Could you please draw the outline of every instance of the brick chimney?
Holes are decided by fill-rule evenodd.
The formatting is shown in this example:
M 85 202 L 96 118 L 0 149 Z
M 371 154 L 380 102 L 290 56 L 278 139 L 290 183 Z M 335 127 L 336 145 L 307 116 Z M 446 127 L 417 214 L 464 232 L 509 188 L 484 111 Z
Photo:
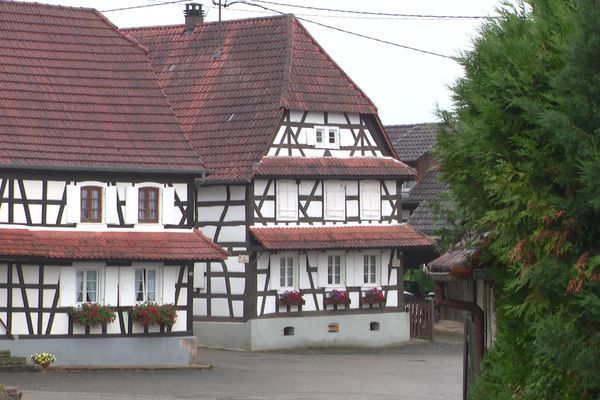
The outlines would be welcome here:
M 196 3 L 187 3 L 184 13 L 185 17 L 185 33 L 192 33 L 195 25 L 200 24 L 204 22 L 204 14 L 202 8 L 202 4 Z

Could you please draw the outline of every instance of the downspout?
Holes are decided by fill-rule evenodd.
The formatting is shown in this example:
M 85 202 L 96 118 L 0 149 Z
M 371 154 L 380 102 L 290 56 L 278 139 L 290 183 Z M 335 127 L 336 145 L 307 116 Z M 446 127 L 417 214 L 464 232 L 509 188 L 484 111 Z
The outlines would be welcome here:
M 475 356 L 473 361 L 476 373 L 479 373 L 479 367 L 485 351 L 484 342 L 484 315 L 483 311 L 476 303 L 450 299 L 446 298 L 443 282 L 435 282 L 435 302 L 436 306 L 441 307 L 441 306 L 470 312 L 473 319 L 475 332 Z

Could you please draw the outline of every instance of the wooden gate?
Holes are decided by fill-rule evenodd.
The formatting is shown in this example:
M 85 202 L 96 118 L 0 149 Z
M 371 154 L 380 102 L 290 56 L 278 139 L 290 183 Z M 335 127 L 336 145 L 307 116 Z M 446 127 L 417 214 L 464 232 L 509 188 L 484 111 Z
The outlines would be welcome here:
M 418 301 L 406 303 L 406 310 L 409 314 L 410 328 L 410 337 L 416 339 L 429 340 L 430 342 L 433 338 L 433 321 L 434 307 L 433 300 L 427 300 L 423 301 Z

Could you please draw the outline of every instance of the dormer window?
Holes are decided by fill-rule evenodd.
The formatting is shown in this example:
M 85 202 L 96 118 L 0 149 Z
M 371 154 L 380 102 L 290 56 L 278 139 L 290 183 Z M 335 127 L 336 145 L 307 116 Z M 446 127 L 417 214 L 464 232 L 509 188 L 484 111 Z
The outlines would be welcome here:
M 158 207 L 159 189 L 152 187 L 144 187 L 139 189 L 138 196 L 138 223 L 158 223 Z
M 335 127 L 322 126 L 318 126 L 314 128 L 314 144 L 316 148 L 322 148 L 339 149 L 340 145 L 340 135 L 339 128 Z
M 102 188 L 95 186 L 87 186 L 81 188 L 81 216 L 80 221 L 90 223 L 98 223 L 102 222 Z

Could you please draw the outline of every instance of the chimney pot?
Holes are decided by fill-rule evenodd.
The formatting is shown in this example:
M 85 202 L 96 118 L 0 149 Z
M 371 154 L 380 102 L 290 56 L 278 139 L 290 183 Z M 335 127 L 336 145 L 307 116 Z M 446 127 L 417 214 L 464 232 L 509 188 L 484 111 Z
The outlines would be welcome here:
M 185 33 L 192 33 L 195 25 L 200 24 L 204 22 L 204 14 L 202 8 L 202 4 L 198 3 L 187 3 L 185 9 L 184 13 L 185 17 Z

